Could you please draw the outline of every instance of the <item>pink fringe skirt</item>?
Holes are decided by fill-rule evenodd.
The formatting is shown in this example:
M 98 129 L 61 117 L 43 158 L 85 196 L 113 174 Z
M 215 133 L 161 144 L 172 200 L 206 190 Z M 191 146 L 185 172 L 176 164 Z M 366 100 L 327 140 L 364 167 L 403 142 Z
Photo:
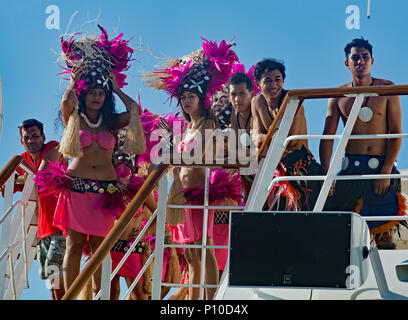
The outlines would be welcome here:
M 143 267 L 143 254 L 137 253 L 131 253 L 127 259 L 119 270 L 117 274 L 120 276 L 135 279 Z M 115 269 L 126 253 L 120 252 L 111 251 L 112 267 L 112 272 Z M 143 282 L 144 280 L 143 274 L 139 280 L 139 281 Z
M 60 194 L 55 211 L 53 225 L 64 232 L 64 236 L 66 236 L 67 228 L 84 234 L 105 237 L 109 232 L 113 226 L 115 219 L 120 213 L 120 208 L 117 208 L 115 212 L 111 209 L 106 209 L 100 206 L 101 199 L 103 195 L 97 193 L 89 192 L 80 193 L 65 189 Z
M 229 224 L 214 224 L 213 231 L 213 244 L 216 245 L 228 245 L 229 235 Z M 228 255 L 228 249 L 214 249 L 214 251 L 218 266 L 219 270 L 224 270 L 227 261 Z
M 173 241 L 183 244 L 190 243 L 202 239 L 203 223 L 203 216 L 204 214 L 203 209 L 195 209 L 185 208 L 185 220 L 184 222 L 174 226 L 169 226 L 171 231 Z M 208 238 L 213 238 L 214 214 L 214 210 L 208 210 L 207 235 Z M 187 205 L 202 205 L 202 202 L 191 202 Z

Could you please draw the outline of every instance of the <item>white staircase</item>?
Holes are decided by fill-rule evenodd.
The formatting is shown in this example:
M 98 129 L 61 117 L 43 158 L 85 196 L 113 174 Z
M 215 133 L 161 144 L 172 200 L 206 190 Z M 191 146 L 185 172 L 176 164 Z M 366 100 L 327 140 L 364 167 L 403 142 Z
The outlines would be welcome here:
M 36 193 L 34 189 L 33 172 L 27 167 L 20 165 L 27 173 L 26 180 L 22 192 L 13 194 L 15 175 L 11 174 L 5 185 L 3 213 L 0 219 L 1 230 L 0 239 L 0 299 L 9 300 L 16 300 L 20 299 L 23 289 L 29 288 L 28 274 L 36 254 L 37 232 L 37 218 L 36 213 L 37 204 Z

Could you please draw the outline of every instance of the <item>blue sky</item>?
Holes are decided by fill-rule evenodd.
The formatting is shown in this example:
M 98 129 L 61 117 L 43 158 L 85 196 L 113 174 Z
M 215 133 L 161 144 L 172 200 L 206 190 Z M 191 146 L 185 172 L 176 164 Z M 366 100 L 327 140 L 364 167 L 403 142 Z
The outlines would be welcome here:
M 344 65 L 344 45 L 354 38 L 364 36 L 373 46 L 374 65 L 372 71 L 374 77 L 388 79 L 398 84 L 408 84 L 407 72 L 408 68 L 406 33 L 408 29 L 408 3 L 404 0 L 383 1 L 371 0 L 371 19 L 366 19 L 367 0 L 303 0 L 213 1 L 146 1 L 142 0 L 96 1 L 62 1 L 20 0 L 10 1 L 0 0 L 0 40 L 1 46 L 0 73 L 3 81 L 4 99 L 4 115 L 3 132 L 0 142 L 0 166 L 4 166 L 11 157 L 24 151 L 19 142 L 18 125 L 25 119 L 36 118 L 44 123 L 47 140 L 60 140 L 63 128 L 55 126 L 60 99 L 67 84 L 56 75 L 61 71 L 56 61 L 60 49 L 58 36 L 64 33 L 96 31 L 95 19 L 105 27 L 112 38 L 122 31 L 125 39 L 131 39 L 131 45 L 136 48 L 141 44 L 143 49 L 148 49 L 157 57 L 178 57 L 198 49 L 202 42 L 200 37 L 217 41 L 234 39 L 236 52 L 242 63 L 249 67 L 265 57 L 272 57 L 284 60 L 287 70 L 285 89 L 323 88 L 336 87 L 350 80 L 350 74 Z M 140 79 L 140 71 L 152 70 L 157 60 L 145 52 L 135 53 L 135 59 L 128 73 L 128 86 L 123 90 L 135 99 L 140 92 L 143 107 L 158 113 L 163 113 L 176 110 L 164 94 L 146 87 Z M 323 129 L 327 99 L 304 102 L 309 133 L 320 134 Z M 32 288 L 24 292 L 23 299 L 49 299 L 49 292 L 38 279 L 35 263 L 30 276 Z M 346 28 L 346 7 L 354 5 L 360 9 L 360 29 L 350 29 Z M 47 16 L 46 9 L 50 4 L 59 7 L 60 29 L 48 29 L 46 25 Z M 408 168 L 407 145 L 405 140 L 397 162 L 400 168 Z M 408 97 L 400 97 L 403 109 L 403 130 L 406 131 Z M 311 149 L 318 160 L 318 142 L 311 141 Z M 124 106 L 117 102 L 118 111 L 124 110 Z M 68 31 L 69 19 L 75 14 Z

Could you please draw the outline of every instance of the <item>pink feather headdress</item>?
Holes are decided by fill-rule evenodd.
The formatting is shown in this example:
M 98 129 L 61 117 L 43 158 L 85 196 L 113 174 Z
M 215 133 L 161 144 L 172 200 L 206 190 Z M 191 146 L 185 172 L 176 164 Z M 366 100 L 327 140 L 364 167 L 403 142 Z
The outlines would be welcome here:
M 109 40 L 106 30 L 98 24 L 102 34 L 98 37 L 92 37 L 88 36 L 78 39 L 74 39 L 78 33 L 74 34 L 68 41 L 61 37 L 62 58 L 66 63 L 67 67 L 62 67 L 65 71 L 59 74 L 70 74 L 73 66 L 84 67 L 87 69 L 87 73 L 83 79 L 79 80 L 76 84 L 76 92 L 77 97 L 90 88 L 95 87 L 99 87 L 104 88 L 108 92 L 112 92 L 112 85 L 108 77 L 109 71 L 115 74 L 117 82 L 120 88 L 128 84 L 125 82 L 126 76 L 124 72 L 128 70 L 130 66 L 129 64 L 133 50 L 128 46 L 129 40 L 122 40 L 123 32 L 113 39 Z
M 208 108 L 212 102 L 212 97 L 214 93 L 222 89 L 222 85 L 228 81 L 232 71 L 232 65 L 238 61 L 238 57 L 231 48 L 234 45 L 222 39 L 219 45 L 215 41 L 211 41 L 201 38 L 204 42 L 200 49 L 182 58 L 170 61 L 168 66 L 146 74 L 145 80 L 148 86 L 152 87 L 159 90 L 163 90 L 173 98 L 179 98 L 182 92 L 186 90 L 194 92 L 201 97 L 205 98 L 205 107 Z
M 223 85 L 223 89 L 215 93 L 212 98 L 213 102 L 211 105 L 211 109 L 218 121 L 221 127 L 227 127 L 230 123 L 231 114 L 233 109 L 228 97 L 228 92 L 227 83 Z M 239 72 L 246 74 L 252 82 L 253 92 L 256 96 L 260 91 L 256 85 L 253 73 L 254 65 L 245 73 L 245 67 L 242 63 L 236 62 L 232 66 L 231 76 Z
M 145 108 L 140 117 L 143 129 L 146 142 L 146 151 L 138 156 L 138 164 L 143 162 L 152 163 L 153 159 L 152 156 L 158 156 L 160 153 L 157 147 L 160 141 L 152 138 L 152 134 L 155 130 L 160 129 L 159 124 L 163 119 L 167 122 L 167 125 L 169 129 L 169 133 L 173 136 L 182 134 L 187 128 L 187 124 L 183 117 L 170 113 L 162 115 L 156 114 L 152 112 Z
M 236 73 L 240 72 L 246 74 L 250 79 L 252 83 L 253 90 L 253 94 L 256 95 L 260 92 L 260 90 L 256 85 L 253 73 L 253 69 L 255 68 L 255 65 L 252 65 L 248 71 L 249 72 L 245 72 L 245 66 L 241 63 L 237 63 L 233 65 L 233 69 L 231 75 L 231 76 Z

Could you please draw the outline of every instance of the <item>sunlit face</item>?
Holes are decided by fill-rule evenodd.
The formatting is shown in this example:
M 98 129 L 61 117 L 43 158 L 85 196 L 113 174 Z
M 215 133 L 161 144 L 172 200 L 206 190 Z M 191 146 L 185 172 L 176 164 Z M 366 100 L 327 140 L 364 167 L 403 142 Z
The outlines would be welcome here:
M 91 109 L 98 110 L 102 107 L 105 101 L 105 99 L 106 95 L 104 90 L 100 88 L 94 88 L 87 91 L 85 99 L 86 107 Z
M 45 135 L 41 134 L 40 130 L 37 126 L 33 126 L 27 129 L 23 128 L 21 130 L 21 142 L 27 152 L 32 153 L 38 153 L 42 151 L 44 144 L 45 139 Z
M 354 74 L 357 76 L 371 75 L 371 68 L 373 64 L 374 60 L 371 56 L 369 51 L 365 48 L 352 47 L 348 56 L 348 58 L 345 62 L 346 67 Z
M 262 91 L 264 95 L 272 99 L 280 98 L 279 97 L 283 89 L 284 81 L 283 76 L 279 69 L 275 69 L 271 71 L 267 70 L 262 74 L 260 80 L 257 84 L 260 90 Z
M 237 112 L 247 112 L 251 107 L 251 102 L 253 95 L 253 91 L 249 91 L 245 82 L 243 82 L 239 84 L 230 84 L 228 90 L 229 88 L 228 98 L 234 108 Z
M 181 94 L 180 98 L 180 102 L 181 106 L 185 112 L 186 113 L 190 115 L 193 114 L 198 113 L 200 110 L 199 103 L 200 105 L 200 100 L 197 94 L 194 93 L 190 91 L 185 91 Z

